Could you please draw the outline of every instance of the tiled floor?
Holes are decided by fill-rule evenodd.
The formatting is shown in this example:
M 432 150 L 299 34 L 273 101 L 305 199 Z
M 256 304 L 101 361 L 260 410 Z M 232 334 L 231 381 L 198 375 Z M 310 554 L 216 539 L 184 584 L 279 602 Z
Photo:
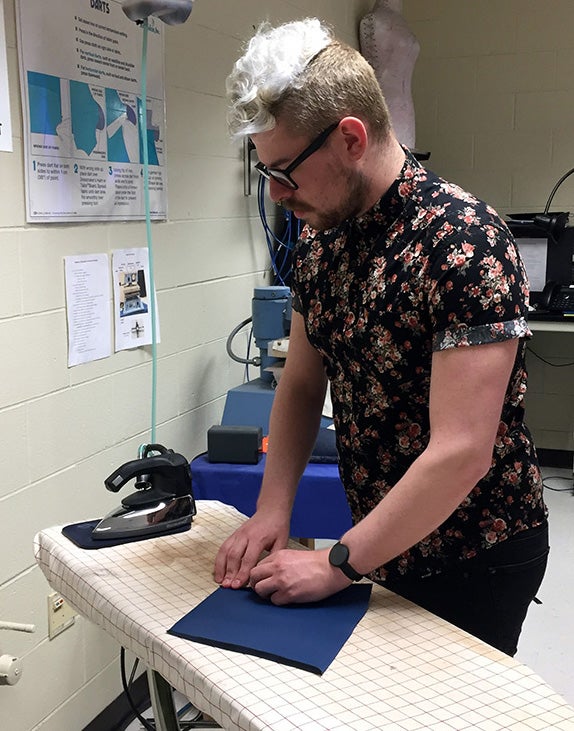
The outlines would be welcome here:
M 550 542 L 551 547 L 547 572 L 538 596 L 543 603 L 531 605 L 521 636 L 517 658 L 532 669 L 574 706 L 574 498 L 572 470 L 544 468 L 543 472 L 546 486 L 545 498 L 549 508 Z

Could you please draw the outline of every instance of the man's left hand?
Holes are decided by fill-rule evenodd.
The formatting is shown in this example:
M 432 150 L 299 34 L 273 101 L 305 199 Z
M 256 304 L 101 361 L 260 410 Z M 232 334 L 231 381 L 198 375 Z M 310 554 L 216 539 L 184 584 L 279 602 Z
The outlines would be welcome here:
M 336 593 L 352 583 L 339 569 L 331 566 L 328 559 L 329 549 L 310 551 L 283 549 L 272 553 L 261 561 L 251 570 L 249 584 L 260 597 L 267 598 L 274 604 L 302 603 L 318 601 Z

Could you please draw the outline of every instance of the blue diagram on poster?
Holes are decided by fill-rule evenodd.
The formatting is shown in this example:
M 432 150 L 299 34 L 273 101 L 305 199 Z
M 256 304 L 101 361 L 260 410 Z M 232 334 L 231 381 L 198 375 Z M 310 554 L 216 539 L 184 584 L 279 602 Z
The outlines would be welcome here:
M 150 165 L 158 165 L 159 163 L 156 144 L 160 137 L 159 127 L 153 123 L 152 110 L 147 109 L 147 114 L 145 136 L 147 144 L 148 156 L 148 161 Z M 143 141 L 144 135 L 140 134 L 140 162 L 144 162 L 143 151 Z M 138 98 L 138 116 L 141 118 L 142 113 L 141 108 L 141 100 Z
M 108 160 L 115 162 L 139 162 L 139 158 L 134 151 L 134 144 L 137 142 L 139 148 L 139 134 L 137 114 L 133 102 L 124 95 L 122 99 L 118 91 L 114 89 L 106 88 L 106 112 L 108 128 Z
M 28 92 L 30 115 L 30 132 L 45 135 L 56 135 L 58 127 L 62 121 L 62 109 L 60 85 L 60 78 L 42 73 L 28 71 L 27 75 L 28 81 Z
M 89 156 L 97 146 L 97 132 L 101 132 L 105 126 L 105 119 L 103 109 L 94 97 L 89 85 L 83 82 L 70 81 L 70 101 L 73 139 L 77 149 L 82 150 Z

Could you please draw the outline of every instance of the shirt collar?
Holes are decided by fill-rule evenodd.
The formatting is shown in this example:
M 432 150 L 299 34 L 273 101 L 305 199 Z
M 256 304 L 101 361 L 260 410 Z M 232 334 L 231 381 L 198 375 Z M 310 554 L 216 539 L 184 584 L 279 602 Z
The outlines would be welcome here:
M 363 230 L 368 228 L 374 223 L 378 227 L 392 224 L 401 213 L 411 193 L 416 186 L 418 178 L 424 169 L 407 147 L 402 146 L 405 153 L 405 159 L 399 175 L 379 200 L 375 203 L 373 207 L 355 219 L 355 225 Z

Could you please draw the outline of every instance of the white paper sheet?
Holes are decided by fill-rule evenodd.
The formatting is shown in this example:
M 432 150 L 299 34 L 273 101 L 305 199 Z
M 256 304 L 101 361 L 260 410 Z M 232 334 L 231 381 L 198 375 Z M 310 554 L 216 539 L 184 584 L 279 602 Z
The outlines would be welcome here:
M 118 351 L 151 344 L 153 340 L 151 312 L 152 301 L 151 290 L 152 283 L 150 277 L 148 248 L 143 247 L 113 251 L 114 316 L 115 326 L 115 350 Z M 160 342 L 159 329 L 159 323 L 156 304 L 156 342 Z
M 68 367 L 111 356 L 111 325 L 109 271 L 109 262 L 107 253 L 81 256 L 65 256 L 65 270 L 68 334 Z
M 517 237 L 516 241 L 529 279 L 530 289 L 533 292 L 541 292 L 546 282 L 546 271 L 548 238 L 539 238 Z

